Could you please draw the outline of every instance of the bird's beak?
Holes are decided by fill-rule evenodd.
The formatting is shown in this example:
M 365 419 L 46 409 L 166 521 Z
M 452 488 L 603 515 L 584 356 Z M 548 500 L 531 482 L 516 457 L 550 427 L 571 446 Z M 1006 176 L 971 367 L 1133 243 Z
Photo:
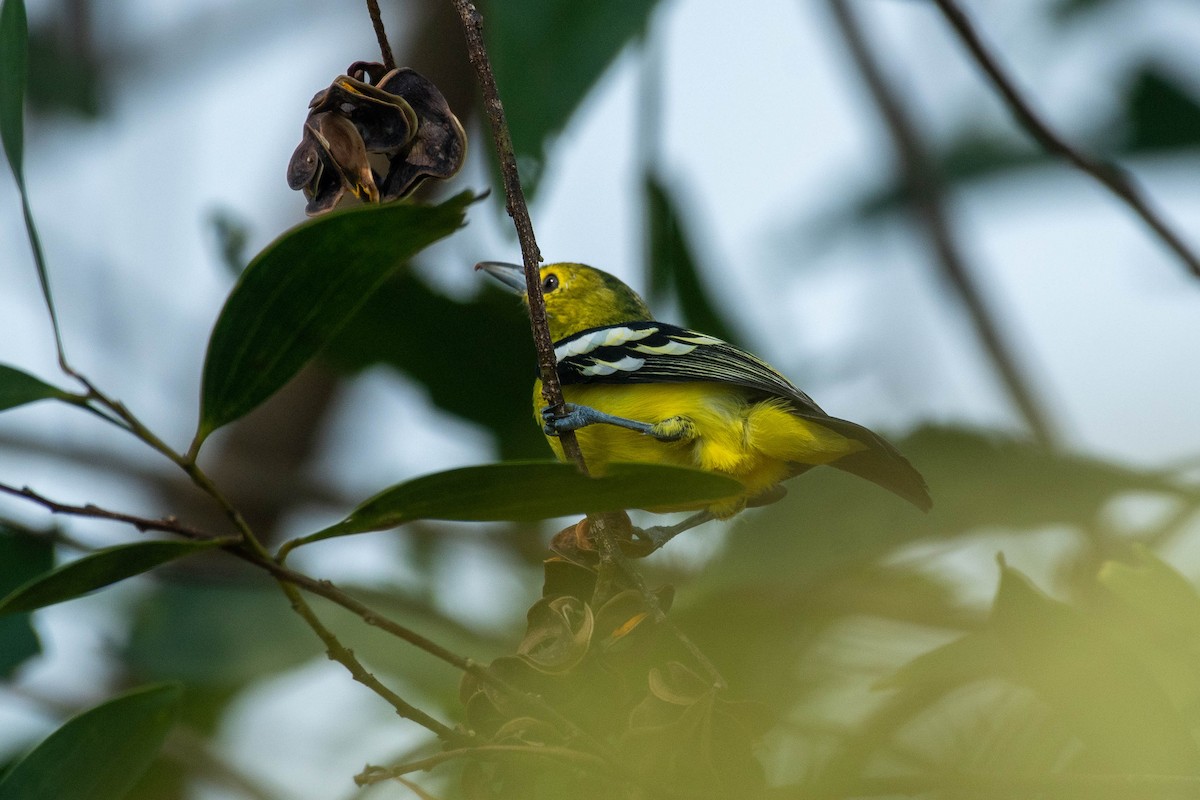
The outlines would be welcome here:
M 527 290 L 523 266 L 500 262 L 480 262 L 475 265 L 475 270 L 483 270 L 517 294 L 525 295 Z

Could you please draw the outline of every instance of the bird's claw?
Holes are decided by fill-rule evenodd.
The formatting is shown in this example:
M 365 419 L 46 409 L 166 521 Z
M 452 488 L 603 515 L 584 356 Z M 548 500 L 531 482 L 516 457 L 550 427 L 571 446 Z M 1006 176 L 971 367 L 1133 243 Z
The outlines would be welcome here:
M 560 406 L 548 406 L 541 409 L 544 433 L 549 436 L 558 436 L 565 432 L 577 430 L 593 422 L 586 412 L 592 410 L 587 407 L 569 403 L 565 403 Z

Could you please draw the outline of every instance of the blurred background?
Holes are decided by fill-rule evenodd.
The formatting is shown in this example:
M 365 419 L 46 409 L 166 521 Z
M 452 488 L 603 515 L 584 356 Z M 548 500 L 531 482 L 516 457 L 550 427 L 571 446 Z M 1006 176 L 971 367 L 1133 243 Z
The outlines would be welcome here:
M 864 482 L 819 471 L 793 483 L 784 502 L 688 533 L 646 564 L 649 580 L 676 586 L 675 619 L 722 668 L 739 697 L 770 703 L 777 718 L 757 751 L 772 784 L 802 786 L 848 770 L 967 764 L 998 770 L 1058 769 L 1096 745 L 1027 673 L 896 671 L 916 657 L 995 624 L 996 556 L 1141 657 L 1189 732 L 1200 719 L 1195 621 L 1169 647 L 1133 634 L 1183 621 L 1200 569 L 1200 367 L 1200 282 L 1128 209 L 1092 179 L 1045 155 L 1011 119 L 932 3 L 862 0 L 838 16 L 827 2 L 767 0 L 750 8 L 705 0 L 624 0 L 600 4 L 509 0 L 481 6 L 543 256 L 601 266 L 642 290 L 660 317 L 721 335 L 765 357 L 832 413 L 887 433 L 927 476 L 936 506 L 926 518 Z M 240 267 L 303 215 L 304 199 L 283 181 L 311 96 L 354 62 L 379 56 L 362 3 L 139 0 L 31 2 L 26 175 L 72 362 L 178 448 L 194 430 L 206 338 Z M 519 261 L 452 4 L 383 2 L 396 59 L 433 79 L 465 124 L 472 144 L 462 173 L 427 196 L 493 188 L 460 230 L 383 288 L 315 365 L 256 413 L 214 436 L 203 463 L 265 537 L 277 542 L 334 521 L 365 496 L 408 477 L 466 464 L 549 455 L 528 406 L 534 355 L 522 307 L 470 269 L 477 260 Z M 9 762 L 75 710 L 148 680 L 181 679 L 189 686 L 187 717 L 137 796 L 202 799 L 408 797 L 396 784 L 356 792 L 351 774 L 420 749 L 428 740 L 330 662 L 263 575 L 216 558 L 194 560 L 33 615 L 41 653 L 0 660 L 0 764 Z M 1185 240 L 1200 248 L 1200 6 L 1180 0 L 1025 0 L 967 8 L 1044 117 L 1069 140 L 1126 166 Z M 427 524 L 316 545 L 296 555 L 297 567 L 351 588 L 457 652 L 482 660 L 513 651 L 540 585 L 547 538 L 569 520 L 540 527 Z M 0 480 L 55 497 L 221 529 L 222 519 L 162 459 L 89 416 L 45 402 L 0 416 Z M 0 360 L 61 385 L 15 190 L 0 180 Z M 460 718 L 457 673 L 320 605 L 368 664 L 440 718 Z M 58 561 L 138 536 L 117 525 L 56 518 L 11 499 L 0 499 L 0 515 L 12 528 L 54 532 Z M 1123 691 L 1101 681 L 1097 697 Z

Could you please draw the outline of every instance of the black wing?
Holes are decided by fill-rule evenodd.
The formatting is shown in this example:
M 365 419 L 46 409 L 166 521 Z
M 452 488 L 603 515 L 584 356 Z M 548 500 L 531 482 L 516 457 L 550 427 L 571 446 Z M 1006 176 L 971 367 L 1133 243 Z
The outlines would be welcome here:
M 753 355 L 719 339 L 680 327 L 653 321 L 641 321 L 588 329 L 556 342 L 555 350 L 560 380 L 564 385 L 593 384 L 675 383 L 703 381 L 731 384 L 789 400 L 799 413 L 826 416 L 813 400 L 770 366 Z

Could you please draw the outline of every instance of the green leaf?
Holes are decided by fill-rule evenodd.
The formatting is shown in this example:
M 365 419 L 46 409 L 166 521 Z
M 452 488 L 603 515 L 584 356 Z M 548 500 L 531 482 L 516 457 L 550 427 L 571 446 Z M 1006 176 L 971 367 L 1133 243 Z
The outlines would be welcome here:
M 27 581 L 51 568 L 53 563 L 53 545 L 48 537 L 37 537 L 19 532 L 10 525 L 0 522 L 0 595 L 6 594 Z M 7 678 L 20 663 L 40 652 L 40 644 L 30 622 L 30 615 L 26 613 L 0 617 L 0 679 Z
M 1002 566 L 1000 585 L 987 627 L 914 660 L 889 681 L 888 686 L 913 687 L 936 685 L 951 688 L 955 685 L 991 677 L 1001 677 L 1034 690 L 1043 701 L 1054 708 L 1087 749 L 1081 759 L 1091 768 L 1131 773 L 1188 774 L 1200 773 L 1200 752 L 1177 708 L 1143 662 L 1080 612 L 1043 594 L 1018 571 Z
M 0 411 L 45 399 L 61 399 L 71 397 L 70 393 L 52 386 L 24 372 L 9 366 L 0 364 Z
M 682 219 L 665 187 L 652 175 L 646 174 L 644 186 L 647 209 L 647 225 L 651 305 L 672 295 L 678 299 L 682 313 L 688 325 L 696 330 L 735 343 L 742 340 L 722 314 L 704 285 L 696 262 L 681 223 Z
M 533 195 L 549 142 L 564 126 L 597 80 L 629 42 L 642 35 L 657 0 L 612 0 L 580 3 L 575 0 L 499 0 L 486 4 L 484 28 L 516 154 L 519 158 L 525 192 Z
M 547 461 L 539 462 L 512 462 L 463 468 L 428 475 L 391 487 L 364 502 L 340 523 L 308 537 L 305 541 L 389 528 L 420 519 L 472 521 L 516 521 L 541 519 L 574 514 L 709 503 L 738 494 L 743 488 L 740 483 L 724 476 L 685 468 L 643 464 L 613 464 L 603 477 L 585 477 L 572 465 Z
M 0 136 L 7 159 L 19 186 L 23 186 L 23 105 L 28 72 L 27 41 L 27 24 L 23 0 L 4 0 L 0 10 Z
M 189 541 L 162 540 L 142 542 L 108 548 L 63 565 L 31 580 L 11 592 L 0 601 L 0 614 L 39 608 L 75 598 L 87 593 L 150 570 L 163 564 L 219 545 L 223 540 Z
M 31 800 L 43 798 L 57 800 L 119 800 L 129 791 L 153 761 L 174 721 L 183 691 L 178 685 L 158 685 L 135 690 L 84 712 L 66 722 L 20 761 L 0 781 L 0 800 Z
M 1193 149 L 1200 145 L 1200 103 L 1174 79 L 1165 75 L 1157 67 L 1147 67 L 1137 73 L 1128 94 L 1127 100 L 1129 128 L 1122 148 L 1128 152 L 1159 152 L 1180 149 Z
M 246 268 L 223 307 L 210 339 L 203 375 L 200 421 L 193 450 L 214 430 L 246 414 L 289 381 L 331 338 L 399 266 L 422 249 L 463 226 L 466 206 L 476 198 L 466 191 L 437 206 L 404 204 L 368 205 L 337 211 L 295 226 L 258 254 Z M 441 341 L 431 332 L 429 340 L 418 343 L 425 348 Z
M 162 582 L 138 604 L 127 646 L 121 657 L 142 680 L 177 680 L 209 690 L 234 688 L 254 679 L 293 667 L 319 653 L 319 643 L 275 586 L 258 582 L 253 585 L 241 585 L 224 580 L 217 582 Z M 247 613 L 214 613 L 214 609 L 241 609 Z
M 1184 576 L 1144 548 L 1137 548 L 1136 562 L 1132 564 L 1111 561 L 1104 564 L 1098 576 L 1099 583 L 1133 610 L 1139 612 L 1144 622 L 1149 622 L 1166 636 L 1193 646 L 1200 644 L 1200 594 Z
M 533 459 L 546 457 L 550 452 L 531 409 L 531 390 L 536 360 L 527 316 L 518 297 L 486 284 L 479 296 L 466 302 L 451 298 L 429 287 L 415 272 L 403 269 L 392 276 L 330 343 L 322 356 L 341 368 L 355 370 L 383 363 L 401 371 L 424 386 L 431 401 L 440 408 L 491 430 L 497 438 L 501 459 Z M 433 330 L 453 331 L 456 339 L 463 342 L 488 342 L 486 347 L 456 347 L 452 369 L 447 368 L 446 354 L 438 347 L 412 346 L 413 341 L 421 341 Z M 521 364 L 529 365 L 528 372 L 522 375 Z M 396 308 L 403 306 L 405 313 L 397 315 Z

